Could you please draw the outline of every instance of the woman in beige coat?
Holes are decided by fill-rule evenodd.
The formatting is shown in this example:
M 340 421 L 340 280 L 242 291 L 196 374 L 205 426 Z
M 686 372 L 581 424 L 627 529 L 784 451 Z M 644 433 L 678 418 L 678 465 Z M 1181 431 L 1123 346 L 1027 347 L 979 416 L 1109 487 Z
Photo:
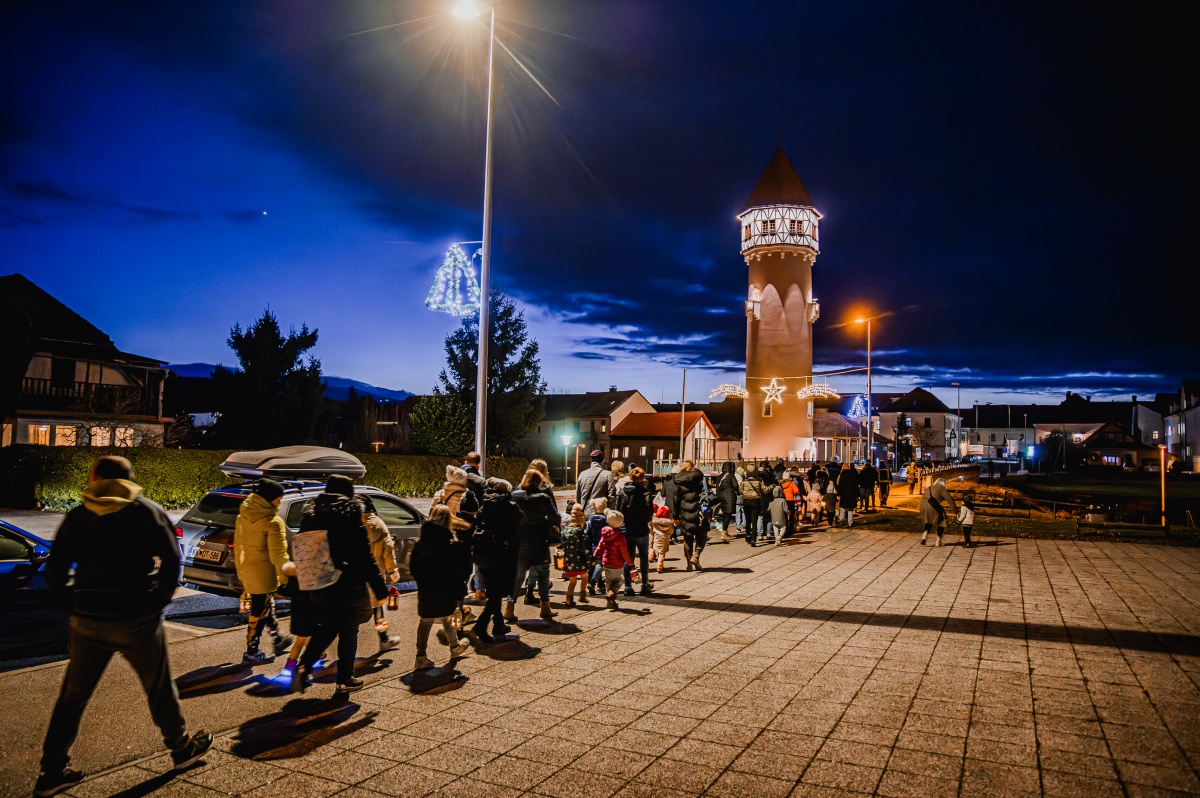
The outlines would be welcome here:
M 281 634 L 275 612 L 273 594 L 287 581 L 282 568 L 289 562 L 288 545 L 285 523 L 277 514 L 284 489 L 278 482 L 263 478 L 241 504 L 235 525 L 233 552 L 236 570 L 244 591 L 250 595 L 250 608 L 243 664 L 254 665 L 269 663 L 292 644 L 292 637 Z M 271 630 L 274 656 L 266 654 L 260 650 L 260 641 L 264 630 Z
M 363 522 L 367 532 L 372 556 L 388 584 L 393 587 L 400 579 L 396 557 L 395 542 L 386 524 L 378 515 L 373 502 L 369 496 L 361 496 L 363 508 Z M 375 627 L 379 637 L 381 653 L 394 649 L 399 645 L 400 640 L 399 636 L 389 636 L 384 606 L 374 606 Z M 389 587 L 389 596 L 395 588 Z

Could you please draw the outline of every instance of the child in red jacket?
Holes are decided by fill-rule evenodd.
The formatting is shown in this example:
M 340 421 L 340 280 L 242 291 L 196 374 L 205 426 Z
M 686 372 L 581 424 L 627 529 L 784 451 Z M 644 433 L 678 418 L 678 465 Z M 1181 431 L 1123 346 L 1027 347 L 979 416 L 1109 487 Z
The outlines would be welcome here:
M 616 596 L 624 580 L 624 565 L 634 567 L 634 562 L 629 552 L 624 534 L 620 530 L 625 518 L 619 511 L 609 510 L 605 514 L 606 525 L 601 532 L 601 541 L 592 554 L 601 562 L 607 593 L 607 608 L 614 610 L 618 608 Z

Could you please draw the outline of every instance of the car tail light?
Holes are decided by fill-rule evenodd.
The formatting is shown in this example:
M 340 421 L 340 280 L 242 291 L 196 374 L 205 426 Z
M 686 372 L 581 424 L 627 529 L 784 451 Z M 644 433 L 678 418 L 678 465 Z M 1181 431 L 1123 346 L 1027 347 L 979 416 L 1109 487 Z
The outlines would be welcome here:
M 175 526 L 175 532 L 177 539 L 183 539 L 183 532 L 180 526 Z
M 226 546 L 231 548 L 234 546 L 234 542 L 232 538 L 231 539 L 227 541 Z

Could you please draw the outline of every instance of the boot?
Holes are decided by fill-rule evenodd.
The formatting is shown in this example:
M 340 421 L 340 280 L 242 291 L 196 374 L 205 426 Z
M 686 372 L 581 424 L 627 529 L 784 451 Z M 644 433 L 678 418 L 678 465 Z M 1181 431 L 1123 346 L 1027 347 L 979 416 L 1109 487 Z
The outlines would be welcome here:
M 272 643 L 273 653 L 277 656 L 287 654 L 294 642 L 294 638 L 290 635 L 281 634 L 278 630 L 272 631 Z
M 664 561 L 665 557 L 659 557 L 657 564 L 656 571 L 658 573 L 663 573 L 664 567 Z
M 574 584 L 569 585 L 567 593 L 565 603 L 568 608 L 576 608 L 576 603 L 574 597 Z
M 922 534 L 920 541 L 920 545 L 925 546 L 928 534 L 928 530 L 924 530 Z
M 553 619 L 558 614 L 553 612 L 552 612 L 550 603 L 547 599 L 540 602 L 540 618 L 547 620 Z
M 508 601 L 506 600 L 502 618 L 506 621 L 515 622 L 517 621 L 515 614 L 515 601 Z
M 943 536 L 941 533 L 937 533 L 936 547 L 941 547 L 943 544 Z
M 703 567 L 702 567 L 699 559 L 699 555 L 695 555 L 691 560 L 691 564 L 696 571 L 703 571 Z
M 531 606 L 538 606 L 538 601 L 535 595 L 535 587 L 531 584 L 527 589 L 524 600 L 524 604 Z
M 618 610 L 618 605 L 615 597 L 615 593 L 609 592 L 607 598 L 606 609 L 613 610 Z
M 694 567 L 693 565 L 693 561 L 689 558 L 686 562 L 686 571 L 693 571 Z

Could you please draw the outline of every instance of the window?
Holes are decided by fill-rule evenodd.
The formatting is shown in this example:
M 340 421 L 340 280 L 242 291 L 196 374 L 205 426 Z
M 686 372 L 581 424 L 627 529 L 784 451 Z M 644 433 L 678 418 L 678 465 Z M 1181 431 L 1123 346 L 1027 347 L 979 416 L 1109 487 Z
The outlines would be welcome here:
M 814 402 L 810 401 L 807 404 L 807 416 L 810 420 L 814 417 Z
M 1160 436 L 1158 431 L 1156 430 L 1152 432 L 1152 439 L 1154 440 L 1158 440 Z
M 0 561 L 25 561 L 31 558 L 32 553 L 29 546 L 16 536 L 5 532 L 0 532 Z
M 764 401 L 762 409 L 762 417 L 772 417 L 772 403 L 768 400 L 769 401 Z
M 607 423 L 602 421 L 601 426 L 601 432 L 606 434 L 607 430 Z
M 795 236 L 803 235 L 803 225 L 800 219 L 791 219 L 788 224 L 789 230 L 789 234 Z
M 209 493 L 204 496 L 198 504 L 193 507 L 182 517 L 182 521 L 204 526 L 211 526 L 221 528 L 232 528 L 235 524 L 239 509 L 244 497 L 240 495 L 233 495 L 226 493 Z M 299 515 L 305 503 L 299 502 L 294 504 L 289 515 L 289 525 L 295 527 L 299 526 Z M 293 524 L 292 519 L 293 514 L 295 519 Z
M 640 456 L 645 457 L 647 454 L 647 447 L 643 446 L 641 447 L 640 448 Z
M 90 428 L 90 445 L 96 447 L 106 447 L 111 446 L 111 429 L 104 427 L 95 426 Z
M 34 445 L 50 445 L 49 425 L 28 424 L 28 443 Z
M 73 426 L 55 425 L 54 446 L 77 446 L 77 429 Z
M 1115 455 L 1103 455 L 1102 459 L 1105 464 L 1110 465 L 1123 465 L 1123 458 L 1119 456 Z
M 761 222 L 761 235 L 774 235 L 776 232 L 776 219 L 769 219 Z
M 630 451 L 629 447 L 624 447 L 624 457 L 627 458 L 629 457 Z
M 656 451 L 658 452 L 657 457 L 658 460 L 663 460 L 665 457 L 665 450 L 661 448 Z
M 923 421 L 923 426 L 927 429 L 931 428 L 931 419 L 930 417 L 926 417 Z
M 743 241 L 748 241 L 752 236 L 751 227 L 750 223 L 743 226 Z
M 380 518 L 388 527 L 405 526 L 415 526 L 419 524 L 416 515 L 407 508 L 390 499 L 376 495 L 369 495 Z
M 115 431 L 115 440 L 114 445 L 118 447 L 132 447 L 134 444 L 134 427 L 117 427 Z
M 298 528 L 300 524 L 305 508 L 311 504 L 312 499 L 296 501 L 292 503 L 289 509 L 287 517 L 286 524 L 289 528 Z
M 989 441 L 991 442 L 995 442 L 996 438 L 995 434 L 993 433 L 989 435 Z

